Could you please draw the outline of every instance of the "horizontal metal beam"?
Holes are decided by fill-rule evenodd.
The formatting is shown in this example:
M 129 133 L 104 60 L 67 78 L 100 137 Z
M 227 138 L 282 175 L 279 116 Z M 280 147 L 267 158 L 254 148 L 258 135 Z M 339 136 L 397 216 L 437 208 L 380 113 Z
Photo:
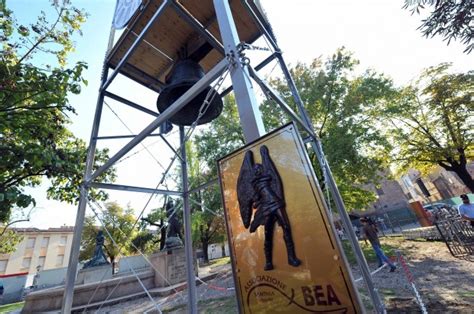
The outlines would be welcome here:
M 137 104 L 129 100 L 117 95 L 107 91 L 104 91 L 104 96 L 108 97 L 124 104 L 141 111 L 151 115 L 155 117 L 159 117 L 159 113 L 156 112 Z
M 146 87 L 153 90 L 158 92 L 159 93 L 166 85 L 166 84 L 157 78 L 162 76 L 151 76 L 146 73 L 142 70 L 133 64 L 128 63 L 123 65 L 124 72 L 121 72 L 121 74 Z M 135 76 L 141 77 L 145 80 L 147 84 L 144 82 L 137 81 L 137 80 Z M 129 76 L 126 74 L 128 72 Z
M 156 10 L 154 14 L 145 26 L 138 36 L 129 49 L 125 54 L 113 72 L 104 84 L 100 87 L 100 91 L 105 91 L 120 71 L 123 66 L 128 60 L 132 54 L 144 38 L 147 33 L 157 18 L 164 12 L 170 1 L 171 0 L 164 0 L 160 7 Z
M 191 100 L 195 97 L 207 87 L 225 71 L 228 67 L 228 59 L 223 59 L 203 77 L 162 113 L 141 132 L 121 149 L 104 164 L 98 169 L 86 180 L 86 184 L 90 183 L 105 171 L 137 145 L 145 138 L 155 130 L 163 123 L 184 107 Z
M 138 135 L 119 135 L 115 136 L 98 136 L 93 139 L 100 140 L 117 139 L 133 138 Z M 162 134 L 149 134 L 148 137 L 155 137 L 162 136 Z
M 216 178 L 215 178 L 199 186 L 188 191 L 188 194 L 194 193 L 204 189 L 210 186 L 214 185 L 218 183 L 218 179 Z
M 143 187 L 131 186 L 112 184 L 96 182 L 91 182 L 90 187 L 103 189 L 114 190 L 133 192 L 147 193 L 152 194 L 169 195 L 174 196 L 178 196 L 182 197 L 183 193 L 178 191 L 174 191 L 158 189 L 148 188 Z

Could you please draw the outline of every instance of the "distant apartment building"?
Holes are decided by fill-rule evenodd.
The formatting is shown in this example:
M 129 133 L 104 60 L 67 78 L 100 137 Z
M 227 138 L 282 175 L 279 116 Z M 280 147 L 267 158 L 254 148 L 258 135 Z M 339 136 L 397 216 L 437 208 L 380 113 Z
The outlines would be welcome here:
M 367 211 L 373 211 L 384 212 L 397 209 L 408 208 L 410 202 L 418 201 L 422 203 L 434 202 L 458 196 L 464 193 L 469 193 L 468 189 L 462 182 L 454 172 L 449 172 L 439 167 L 424 177 L 419 170 L 411 169 L 401 176 L 400 180 L 382 179 L 378 186 L 370 184 L 365 187 L 377 194 L 377 200 L 368 206 Z M 468 164 L 467 168 L 471 175 L 474 176 L 474 162 Z M 383 177 L 389 177 L 388 171 L 382 174 Z
M 17 246 L 16 251 L 10 254 L 0 254 L 0 275 L 4 275 L 28 272 L 29 273 L 35 273 L 38 266 L 43 270 L 63 267 L 67 266 L 72 243 L 73 231 L 73 227 L 51 228 L 44 230 L 33 228 L 18 228 L 14 230 L 23 236 L 23 240 Z
M 468 189 L 462 182 L 455 173 L 447 171 L 440 167 L 439 167 L 426 176 L 422 176 L 420 172 L 413 169 L 409 170 L 406 174 L 401 177 L 402 186 L 411 201 L 419 201 L 423 203 L 428 202 L 433 202 L 458 196 L 464 193 L 469 193 Z M 467 169 L 472 169 L 473 162 L 472 162 Z
M 406 195 L 401 186 L 397 180 L 382 179 L 378 187 L 371 185 L 370 187 L 376 194 L 377 200 L 370 205 L 368 209 L 370 211 L 374 210 L 384 212 L 396 209 L 408 208 L 409 204 L 407 195 Z

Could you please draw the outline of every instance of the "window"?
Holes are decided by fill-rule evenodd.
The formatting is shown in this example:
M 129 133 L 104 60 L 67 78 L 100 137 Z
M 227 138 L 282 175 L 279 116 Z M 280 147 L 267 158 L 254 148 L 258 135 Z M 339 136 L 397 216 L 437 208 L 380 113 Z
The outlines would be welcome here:
M 41 245 L 41 248 L 46 248 L 48 247 L 50 238 L 48 237 L 43 237 Z
M 9 260 L 0 260 L 0 272 L 5 272 L 7 267 L 8 261 Z
M 57 258 L 56 262 L 56 266 L 62 266 L 64 261 L 64 255 L 58 255 Z
M 44 267 L 45 261 L 45 256 L 40 256 L 38 259 L 38 267 L 39 265 L 41 267 L 41 271 Z
M 62 246 L 66 246 L 67 240 L 67 236 L 61 236 L 59 245 Z
M 26 269 L 30 269 L 29 268 L 31 264 L 31 257 L 27 257 L 29 258 L 24 258 L 22 262 L 22 268 Z
M 26 249 L 27 247 L 27 249 L 30 248 L 34 248 L 36 240 L 36 238 L 32 237 L 31 237 L 27 239 Z

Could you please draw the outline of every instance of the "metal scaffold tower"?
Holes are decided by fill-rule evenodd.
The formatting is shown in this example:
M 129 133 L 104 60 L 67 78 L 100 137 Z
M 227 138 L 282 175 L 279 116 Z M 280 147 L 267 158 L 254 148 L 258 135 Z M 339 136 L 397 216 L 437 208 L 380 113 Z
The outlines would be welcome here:
M 126 23 L 124 32 L 106 55 L 91 134 L 84 177 L 80 196 L 62 305 L 62 313 L 69 313 L 73 307 L 73 299 L 84 220 L 87 205 L 96 213 L 100 206 L 88 197 L 89 188 L 139 192 L 157 195 L 180 197 L 184 220 L 187 281 L 188 312 L 197 314 L 196 279 L 194 272 L 191 231 L 190 194 L 218 182 L 212 181 L 192 189 L 188 186 L 187 158 L 185 144 L 195 128 L 205 116 L 207 110 L 214 97 L 221 97 L 233 90 L 246 143 L 251 142 L 266 134 L 254 88 L 258 85 L 265 95 L 273 100 L 297 125 L 305 135 L 308 149 L 313 150 L 317 157 L 332 200 L 343 222 L 374 306 L 379 313 L 384 311 L 383 304 L 373 284 L 367 264 L 360 248 L 342 199 L 324 155 L 320 140 L 315 133 L 272 30 L 259 1 L 245 0 L 143 0 L 131 18 Z M 100 176 L 118 162 L 144 140 L 151 136 L 160 137 L 164 147 L 170 147 L 175 155 L 155 188 L 105 183 L 99 181 Z M 110 87 L 119 74 L 139 83 L 157 94 L 163 93 L 169 84 L 170 75 L 183 56 L 200 64 L 205 74 L 200 79 L 159 113 L 110 91 Z M 153 121 L 147 125 L 97 169 L 93 169 L 97 143 L 102 139 L 99 134 L 104 104 L 108 98 L 153 117 Z M 203 93 L 204 97 L 191 123 L 179 126 L 179 147 L 175 148 L 168 142 L 164 132 L 154 133 L 158 129 L 166 129 L 166 124 L 185 110 L 188 103 Z M 298 109 L 297 114 L 258 72 L 273 61 L 277 61 L 286 80 Z M 268 45 L 268 56 L 254 68 L 245 52 L 258 38 L 263 38 Z M 173 190 L 163 188 L 167 172 L 176 159 L 181 170 L 180 188 Z M 226 75 L 230 76 L 231 86 L 216 96 L 216 90 L 224 83 Z M 149 297 L 148 290 L 137 275 L 138 280 Z M 121 139 L 131 137 L 116 135 Z

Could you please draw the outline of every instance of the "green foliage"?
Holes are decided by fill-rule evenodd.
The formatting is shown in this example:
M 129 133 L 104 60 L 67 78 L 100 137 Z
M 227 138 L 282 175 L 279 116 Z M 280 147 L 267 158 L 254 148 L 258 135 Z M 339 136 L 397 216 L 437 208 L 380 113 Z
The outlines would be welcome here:
M 110 202 L 105 204 L 105 210 L 99 213 L 99 219 L 102 223 L 100 223 L 98 228 L 96 218 L 89 216 L 85 220 L 81 243 L 80 260 L 84 261 L 90 259 L 93 255 L 96 241 L 95 238 L 99 229 L 103 229 L 105 238 L 104 247 L 104 251 L 113 265 L 119 255 L 125 256 L 133 252 L 131 241 L 138 235 L 138 229 L 135 223 L 135 219 L 132 208 L 123 209 L 121 206 L 114 202 Z M 114 242 L 110 239 L 109 234 L 113 238 Z
M 1 305 L 0 308 L 0 313 L 11 313 L 17 311 L 21 311 L 21 310 L 23 307 L 25 302 L 23 301 L 21 302 L 13 303 L 5 305 Z
M 400 90 L 397 98 L 386 106 L 380 109 L 380 114 L 386 121 L 387 132 L 394 144 L 394 159 L 398 164 L 400 171 L 410 168 L 416 168 L 426 173 L 436 166 L 440 166 L 447 170 L 457 173 L 466 186 L 474 192 L 474 186 L 472 178 L 467 171 L 466 165 L 474 159 L 474 122 L 473 118 L 474 106 L 474 71 L 463 73 L 449 73 L 450 64 L 443 63 L 437 66 L 426 69 L 415 83 Z
M 4 227 L 0 227 L 0 254 L 7 254 L 11 253 L 15 251 L 17 246 L 23 239 L 23 235 L 18 234 L 18 233 L 11 229 Z
M 373 249 L 371 245 L 367 242 L 363 241 L 359 241 L 360 247 L 365 257 L 368 262 L 373 263 L 377 262 L 377 258 Z M 354 265 L 358 262 L 357 261 L 351 245 L 348 240 L 342 240 L 341 242 L 345 255 L 348 260 L 349 264 Z M 386 256 L 391 257 L 396 255 L 396 249 L 400 249 L 392 244 L 381 243 L 381 247 Z M 383 243 L 383 238 L 382 241 Z
M 446 42 L 447 39 L 448 45 L 453 40 L 459 40 L 467 47 L 463 52 L 470 53 L 474 48 L 474 43 L 471 42 L 474 37 L 474 29 L 472 23 L 474 9 L 472 1 L 446 0 L 405 0 L 404 9 L 408 9 L 413 13 L 420 14 L 420 9 L 424 9 L 430 7 L 432 10 L 427 18 L 423 20 L 419 28 L 426 37 L 433 37 L 436 35 L 441 35 Z
M 327 158 L 338 186 L 348 209 L 363 209 L 366 205 L 375 200 L 375 194 L 366 190 L 362 187 L 369 183 L 376 183 L 384 166 L 388 143 L 375 126 L 378 122 L 377 117 L 373 114 L 376 107 L 389 101 L 394 93 L 391 80 L 369 69 L 361 75 L 355 75 L 355 69 L 358 63 L 349 52 L 342 48 L 324 62 L 321 58 L 316 59 L 309 65 L 299 63 L 290 70 L 307 112 L 313 124 L 315 131 L 320 138 Z M 262 107 L 265 122 L 267 129 L 272 129 L 282 125 L 285 121 L 289 122 L 289 117 L 284 114 L 280 108 L 270 101 L 266 101 Z M 285 79 L 275 79 L 270 82 L 284 97 L 285 101 L 297 112 L 296 106 Z M 314 155 L 310 155 L 315 169 L 321 169 Z M 319 177 L 322 178 L 322 173 L 318 172 Z M 324 189 L 324 181 L 320 184 Z
M 130 249 L 131 252 L 136 254 L 139 253 L 148 254 L 154 252 L 156 248 L 156 244 L 157 240 L 155 235 L 146 230 L 141 230 L 143 231 L 138 232 L 136 236 L 132 239 L 132 245 Z
M 48 190 L 48 197 L 71 203 L 77 202 L 84 169 L 87 148 L 84 141 L 76 138 L 66 127 L 70 122 L 68 114 L 74 114 L 75 110 L 68 100 L 68 94 L 79 94 L 83 85 L 88 83 L 81 77 L 87 66 L 81 61 L 70 67 L 66 67 L 67 54 L 73 51 L 74 46 L 71 37 L 78 32 L 81 25 L 85 20 L 85 13 L 70 5 L 68 0 L 61 4 L 53 4 L 57 14 L 53 22 L 48 22 L 46 14 L 42 12 L 35 23 L 28 26 L 19 24 L 9 9 L 3 8 L 0 27 L 2 42 L 2 50 L 0 66 L 0 153 L 2 160 L 0 167 L 0 221 L 7 221 L 12 208 L 17 207 L 24 208 L 35 204 L 34 199 L 23 191 L 25 187 L 33 187 L 39 185 L 44 177 L 51 179 L 52 185 Z M 92 190 L 90 197 L 101 200 L 106 198 L 105 193 Z M 109 181 L 114 179 L 114 171 L 112 170 L 102 176 L 101 181 Z M 101 162 L 106 159 L 107 151 L 98 151 L 96 161 Z M 41 59 L 48 64 L 39 64 Z M 56 62 L 50 57 L 56 57 Z
M 162 250 L 164 247 L 166 239 L 166 221 L 167 219 L 166 206 L 164 203 L 163 207 L 153 209 L 147 216 L 141 219 L 140 233 L 132 241 L 137 247 L 140 251 L 149 253 L 157 250 L 157 244 L 159 241 L 159 250 Z M 153 226 L 158 228 L 158 232 L 156 235 L 152 235 L 148 230 L 148 226 Z M 132 249 L 136 254 L 139 251 Z
M 201 246 L 204 254 L 204 262 L 208 261 L 207 249 L 209 244 L 217 242 L 223 242 L 225 237 L 225 224 L 219 186 L 217 185 L 212 185 L 198 192 L 190 194 L 190 198 L 192 217 L 192 228 L 193 242 Z M 226 112 L 217 119 L 213 130 L 209 130 L 201 133 L 197 138 L 195 142 L 187 142 L 187 149 L 189 182 L 191 188 L 197 187 L 216 178 L 216 166 L 213 158 L 217 158 L 218 154 L 222 154 L 226 149 L 225 144 L 219 145 L 219 140 L 215 138 L 215 132 L 225 132 L 222 123 L 230 113 Z M 195 145 L 202 148 L 202 150 L 196 149 Z M 212 145 L 216 150 L 210 149 Z
M 239 120 L 239 117 L 234 97 L 230 95 L 224 99 L 224 109 L 221 115 L 216 119 L 211 122 L 209 129 L 203 131 L 195 137 L 194 144 L 196 147 L 196 158 L 205 162 L 204 166 L 211 177 L 217 177 L 217 166 L 216 161 L 220 158 L 237 149 L 245 144 L 245 142 Z

